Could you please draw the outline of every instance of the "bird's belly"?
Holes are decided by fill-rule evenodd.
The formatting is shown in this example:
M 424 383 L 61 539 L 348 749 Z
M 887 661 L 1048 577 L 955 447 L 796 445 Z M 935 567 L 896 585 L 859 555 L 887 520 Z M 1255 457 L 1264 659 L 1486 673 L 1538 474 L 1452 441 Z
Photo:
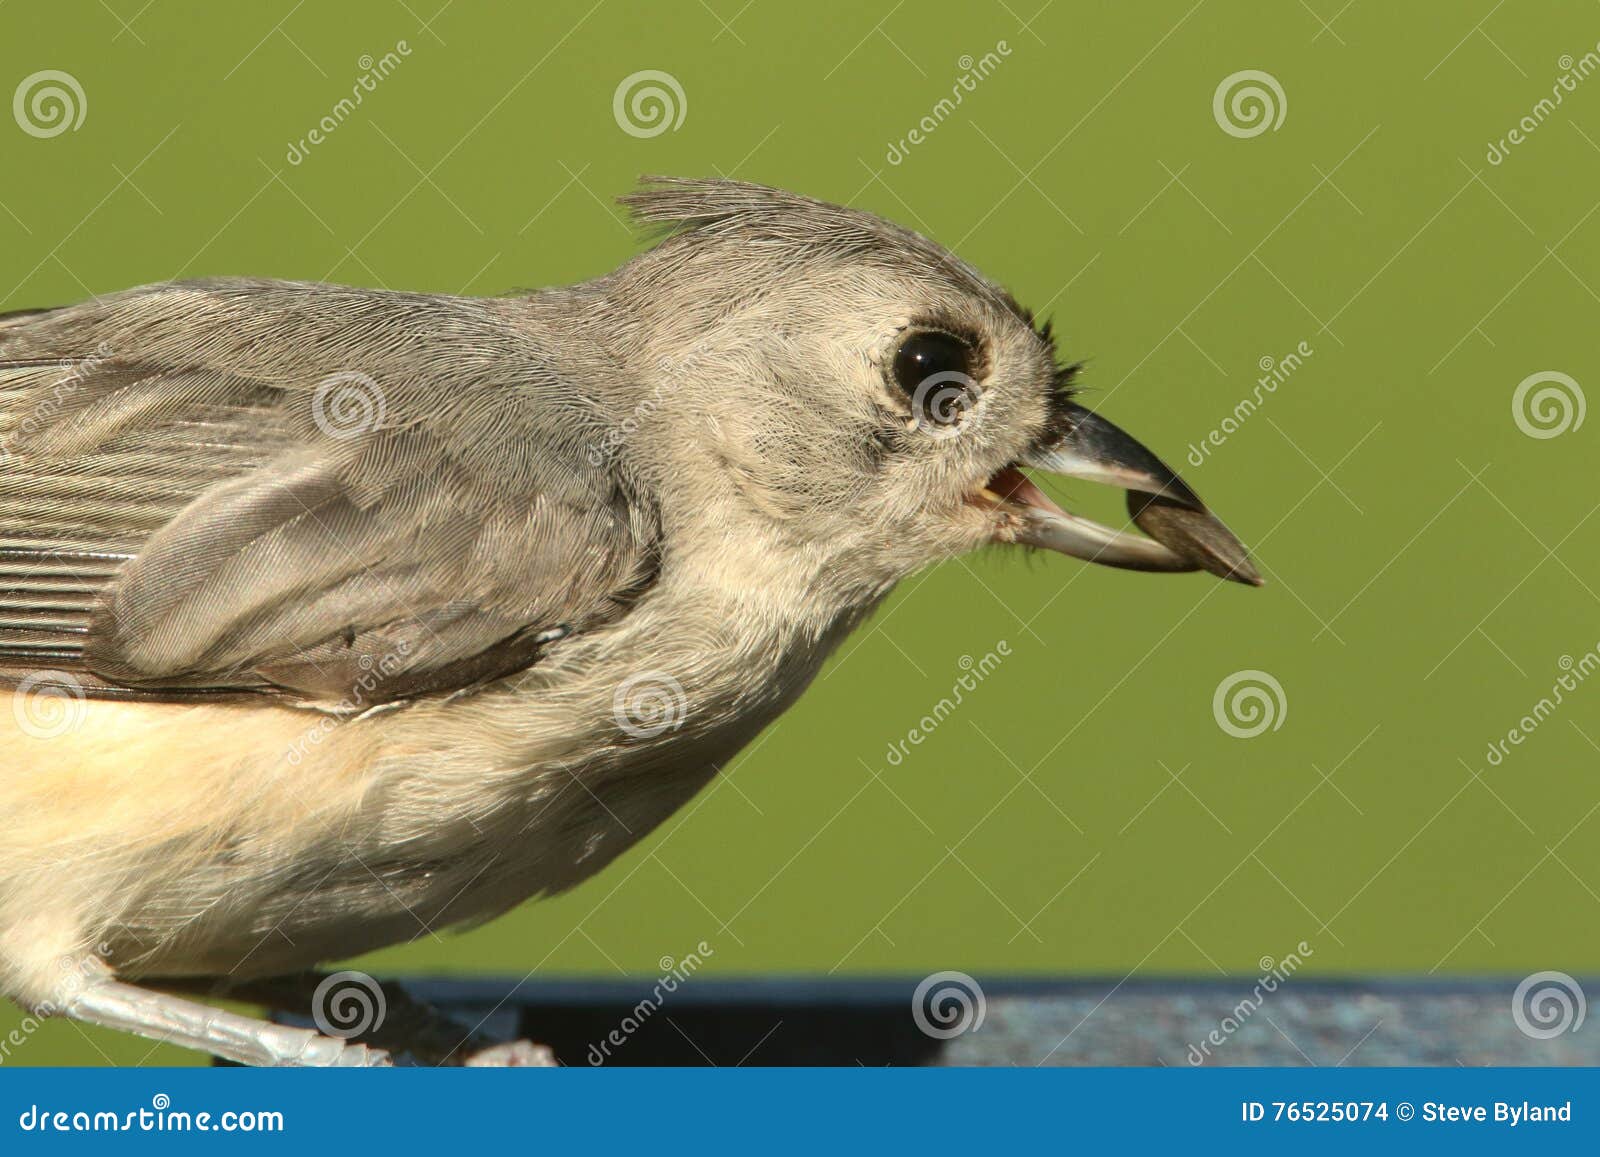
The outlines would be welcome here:
M 202 933 L 173 940 L 168 951 L 138 956 L 125 971 L 143 975 L 270 976 L 400 943 L 437 938 L 454 926 L 480 924 L 528 900 L 566 890 L 595 875 L 676 811 L 715 775 L 715 763 L 697 762 L 653 771 L 649 790 L 571 784 L 531 798 L 523 795 L 399 845 L 379 837 L 306 847 L 292 872 L 265 879 L 249 909 L 218 906 Z M 221 895 L 234 888 L 224 867 L 213 881 L 209 869 L 190 878 L 207 894 Z M 567 770 L 531 769 L 530 778 L 570 774 Z
M 0 704 L 0 990 L 30 992 L 64 959 L 95 952 L 123 976 L 250 976 L 283 973 L 491 917 L 534 895 L 561 891 L 599 870 L 680 807 L 761 724 L 759 719 L 702 740 L 582 762 L 565 749 L 593 751 L 594 736 L 565 736 L 545 761 L 530 764 L 467 702 L 346 722 L 274 706 L 135 704 L 86 700 L 61 705 L 72 717 L 42 725 L 18 704 Z

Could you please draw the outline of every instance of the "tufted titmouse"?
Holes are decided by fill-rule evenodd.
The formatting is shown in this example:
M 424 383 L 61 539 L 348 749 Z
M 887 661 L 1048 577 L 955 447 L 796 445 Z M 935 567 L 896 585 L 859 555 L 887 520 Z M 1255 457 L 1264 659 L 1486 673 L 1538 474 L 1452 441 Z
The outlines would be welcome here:
M 382 1053 L 307 1031 L 272 1026 L 157 990 L 164 978 L 277 976 L 498 912 L 590 877 L 679 807 L 802 692 L 828 654 L 905 575 L 990 543 L 1021 543 L 1132 570 L 1196 570 L 1259 584 L 1242 546 L 1168 467 L 1117 427 L 1077 404 L 1048 332 L 1008 295 L 938 245 L 866 213 L 736 181 L 657 180 L 625 200 L 639 220 L 666 229 L 659 244 L 606 277 L 572 287 L 484 300 L 242 278 L 162 284 L 0 319 L 0 674 L 14 710 L 0 714 L 0 990 L 20 1001 L 252 1063 L 377 1063 Z M 1025 468 L 1122 486 L 1145 537 L 1067 514 L 1032 483 Z

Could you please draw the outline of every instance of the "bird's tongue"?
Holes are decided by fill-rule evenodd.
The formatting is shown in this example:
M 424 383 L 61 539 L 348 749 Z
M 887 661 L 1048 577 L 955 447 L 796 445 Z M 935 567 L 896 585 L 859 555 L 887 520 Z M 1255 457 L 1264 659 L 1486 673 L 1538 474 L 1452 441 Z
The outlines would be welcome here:
M 987 484 L 986 489 L 1005 501 L 1018 505 L 1031 507 L 1058 514 L 1066 513 L 1017 467 L 1008 465 L 993 476 Z

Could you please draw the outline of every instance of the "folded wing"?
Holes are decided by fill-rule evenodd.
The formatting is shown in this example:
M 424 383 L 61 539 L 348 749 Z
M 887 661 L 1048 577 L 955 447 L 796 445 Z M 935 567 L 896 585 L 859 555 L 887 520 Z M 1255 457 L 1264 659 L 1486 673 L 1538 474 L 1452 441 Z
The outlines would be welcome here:
M 96 694 L 166 697 L 225 693 L 286 695 L 341 710 L 469 687 L 529 666 L 554 641 L 616 619 L 655 576 L 657 528 L 651 506 L 585 452 L 584 405 L 554 362 L 493 303 L 274 282 L 228 281 L 152 287 L 61 310 L 0 317 L 0 664 L 8 680 L 68 677 Z

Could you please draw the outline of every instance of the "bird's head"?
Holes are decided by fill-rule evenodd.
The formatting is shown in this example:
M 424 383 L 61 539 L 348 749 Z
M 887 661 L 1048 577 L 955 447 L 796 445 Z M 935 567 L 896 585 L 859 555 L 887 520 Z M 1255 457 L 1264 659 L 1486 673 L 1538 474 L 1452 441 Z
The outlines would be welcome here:
M 1060 365 L 1052 336 L 1005 292 L 941 246 L 872 215 L 759 186 L 726 181 L 659 180 L 624 200 L 641 221 L 668 228 L 661 243 L 605 280 L 620 357 L 631 371 L 633 423 L 649 434 L 629 457 L 658 480 L 665 516 L 689 536 L 741 538 L 778 564 L 799 563 L 843 587 L 878 591 L 927 564 L 994 543 L 1032 545 L 1109 566 L 1158 571 L 1201 570 L 1253 585 L 1261 582 L 1242 547 L 1172 470 L 1127 434 L 1073 400 L 1074 367 Z M 1106 483 L 1128 490 L 1130 513 L 1151 536 L 1107 527 L 1064 511 L 1029 479 L 1026 469 Z

